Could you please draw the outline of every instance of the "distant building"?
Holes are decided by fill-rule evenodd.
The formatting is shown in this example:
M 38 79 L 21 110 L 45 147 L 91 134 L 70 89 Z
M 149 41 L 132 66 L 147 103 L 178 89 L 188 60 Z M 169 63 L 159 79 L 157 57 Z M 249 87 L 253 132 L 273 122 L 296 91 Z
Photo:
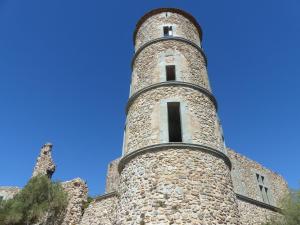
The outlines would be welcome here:
M 211 90 L 207 72 L 207 59 L 201 46 L 202 38 L 202 30 L 196 20 L 189 14 L 179 9 L 161 8 L 149 12 L 141 18 L 136 27 L 134 34 L 135 53 L 132 62 L 132 76 L 129 99 L 126 110 L 126 122 L 122 157 L 109 164 L 107 177 L 106 194 L 96 198 L 83 213 L 80 225 L 153 225 L 188 224 L 259 225 L 271 216 L 279 213 L 278 203 L 280 199 L 288 190 L 285 180 L 279 175 L 226 147 L 220 122 L 217 113 L 217 102 Z M 38 161 L 35 171 L 51 176 L 55 168 L 51 160 L 45 156 L 44 164 Z M 71 216 L 73 208 L 69 207 Z M 86 191 L 84 195 L 81 200 L 86 198 Z M 65 222 L 72 225 L 77 223 Z

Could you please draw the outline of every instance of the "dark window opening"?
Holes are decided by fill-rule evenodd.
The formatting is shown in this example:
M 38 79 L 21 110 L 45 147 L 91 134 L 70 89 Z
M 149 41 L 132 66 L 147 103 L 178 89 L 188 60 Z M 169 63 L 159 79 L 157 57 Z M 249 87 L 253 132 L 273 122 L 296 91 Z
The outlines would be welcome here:
M 260 190 L 262 197 L 263 202 L 268 203 L 269 205 L 268 192 L 268 188 L 264 187 L 261 185 L 259 185 L 260 189 Z
M 263 198 L 263 186 L 261 185 L 259 185 L 260 191 L 262 195 Z
M 265 187 L 265 188 L 266 202 L 269 203 L 270 203 L 268 193 L 268 188 Z
M 176 78 L 175 65 L 167 65 L 166 68 L 166 79 L 167 81 L 171 81 L 176 80 Z
M 163 28 L 164 36 L 172 36 L 173 35 L 172 26 L 164 26 Z
M 181 120 L 180 115 L 180 103 L 178 102 L 169 102 L 171 103 L 167 103 L 168 111 L 168 122 L 169 138 L 169 142 L 182 142 Z

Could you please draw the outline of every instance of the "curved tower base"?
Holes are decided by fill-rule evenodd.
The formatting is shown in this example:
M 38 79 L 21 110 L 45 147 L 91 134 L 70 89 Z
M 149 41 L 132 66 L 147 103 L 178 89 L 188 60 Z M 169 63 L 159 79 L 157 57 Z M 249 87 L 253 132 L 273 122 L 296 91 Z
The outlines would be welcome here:
M 166 145 L 168 144 L 146 148 L 139 152 L 129 158 L 122 158 L 119 166 L 122 170 L 120 179 L 119 196 L 119 204 L 117 208 L 117 225 L 148 224 L 214 224 L 223 224 L 238 225 L 239 217 L 235 195 L 233 189 L 229 168 L 230 164 L 226 156 L 210 149 L 199 146 L 182 144 Z M 127 161 L 124 166 L 123 160 Z

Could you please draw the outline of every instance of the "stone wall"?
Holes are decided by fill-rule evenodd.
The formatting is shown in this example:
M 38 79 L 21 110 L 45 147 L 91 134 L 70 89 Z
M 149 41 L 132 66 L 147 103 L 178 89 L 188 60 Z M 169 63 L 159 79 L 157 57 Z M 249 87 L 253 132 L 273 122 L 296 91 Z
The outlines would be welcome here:
M 0 186 L 0 198 L 4 199 L 2 200 L 7 200 L 13 198 L 21 189 L 18 187 L 2 186 Z
M 117 225 L 148 224 L 222 224 L 239 225 L 239 214 L 236 203 L 236 198 L 234 193 L 228 165 L 222 159 L 210 154 L 188 148 L 183 149 L 167 147 L 160 151 L 149 152 L 138 155 L 125 165 L 125 167 L 121 173 L 119 193 L 120 197 L 119 204 L 117 210 Z
M 241 225 L 258 225 L 266 221 L 270 218 L 276 215 L 280 215 L 269 207 L 265 207 L 264 204 L 279 207 L 280 200 L 284 195 L 288 193 L 288 186 L 283 177 L 276 173 L 264 167 L 260 164 L 228 148 L 228 155 L 231 160 L 232 164 L 232 169 L 231 173 L 235 192 L 240 195 L 245 196 L 256 201 L 263 204 L 253 204 L 249 202 L 239 199 L 238 203 L 241 219 Z M 259 187 L 259 185 L 256 174 L 262 175 L 264 178 L 264 184 L 268 189 L 268 196 L 269 202 L 265 202 Z
M 80 223 L 83 213 L 83 206 L 84 204 L 87 200 L 88 189 L 86 184 L 82 179 L 78 178 L 72 180 L 71 181 L 63 182 L 62 185 L 64 189 L 68 194 L 68 203 L 67 207 L 66 212 L 64 215 L 64 217 L 62 225 L 77 225 Z
M 207 96 L 192 88 L 184 87 L 167 86 L 153 89 L 139 95 L 130 106 L 128 111 L 126 128 L 125 149 L 126 153 L 151 145 L 162 143 L 162 134 L 167 128 L 162 128 L 164 124 L 163 117 L 165 117 L 166 113 L 162 112 L 161 105 L 166 99 L 183 102 L 183 113 L 182 117 L 187 120 L 181 123 L 184 125 L 189 138 L 183 142 L 205 145 L 220 150 L 224 150 L 224 146 L 215 107 L 212 101 Z
M 106 193 L 110 193 L 118 190 L 119 181 L 119 177 L 118 166 L 120 159 L 117 159 L 113 161 L 108 165 L 108 167 L 106 179 L 106 187 L 105 191 Z
M 262 207 L 240 200 L 238 200 L 238 205 L 240 213 L 240 225 L 259 225 L 266 222 L 267 221 L 271 218 L 280 214 L 269 209 Z
M 232 164 L 232 173 L 231 171 L 235 192 L 237 193 L 258 201 L 263 202 L 263 199 L 260 191 L 259 186 L 256 175 L 257 174 L 264 176 L 264 182 L 268 189 L 269 199 L 271 205 L 277 206 L 280 200 L 288 191 L 288 186 L 283 177 L 276 173 L 264 167 L 260 164 L 230 149 L 228 149 L 228 155 L 231 160 Z
M 195 84 L 207 89 L 210 90 L 205 60 L 201 52 L 193 46 L 186 43 L 174 40 L 168 40 L 161 42 L 153 43 L 142 50 L 137 56 L 134 62 L 133 68 L 131 90 L 131 94 L 132 94 L 141 89 L 150 85 L 164 81 L 166 81 L 165 65 L 176 65 L 176 80 Z
M 80 225 L 115 225 L 116 219 L 116 206 L 118 199 L 116 193 L 112 193 L 96 198 L 94 201 L 93 200 L 85 211 L 82 219 Z
M 173 36 L 181 37 L 191 41 L 200 46 L 200 40 L 198 31 L 194 24 L 190 22 L 190 20 L 183 16 L 177 13 L 169 12 L 161 12 L 163 13 L 156 14 L 148 18 L 139 28 L 136 36 L 135 45 L 136 50 L 142 45 L 154 39 L 158 38 L 163 37 L 163 26 L 173 26 Z

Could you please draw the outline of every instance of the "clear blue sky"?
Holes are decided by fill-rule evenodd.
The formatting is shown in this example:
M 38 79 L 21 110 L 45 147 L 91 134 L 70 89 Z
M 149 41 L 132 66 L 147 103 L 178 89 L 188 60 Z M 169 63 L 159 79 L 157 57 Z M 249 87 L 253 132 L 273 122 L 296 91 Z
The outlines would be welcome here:
M 212 86 L 219 105 L 219 114 L 222 120 L 227 145 L 239 152 L 259 162 L 284 176 L 291 187 L 296 188 L 300 179 L 299 147 L 300 111 L 300 1 L 293 0 L 209 1 L 198 0 L 190 1 L 141 1 L 59 0 L 46 1 L 32 0 L 0 0 L 0 149 L 1 153 L 0 174 L 0 185 L 10 185 L 23 186 L 30 177 L 41 146 L 46 142 L 54 143 L 53 156 L 58 168 L 53 179 L 68 180 L 79 176 L 88 182 L 91 196 L 103 193 L 105 184 L 106 169 L 109 162 L 121 155 L 122 137 L 125 118 L 124 110 L 128 96 L 131 71 L 130 64 L 133 54 L 133 46 L 132 35 L 137 21 L 146 12 L 157 7 L 178 7 L 189 12 L 198 20 L 204 31 L 203 46 L 208 59 L 208 70 Z

